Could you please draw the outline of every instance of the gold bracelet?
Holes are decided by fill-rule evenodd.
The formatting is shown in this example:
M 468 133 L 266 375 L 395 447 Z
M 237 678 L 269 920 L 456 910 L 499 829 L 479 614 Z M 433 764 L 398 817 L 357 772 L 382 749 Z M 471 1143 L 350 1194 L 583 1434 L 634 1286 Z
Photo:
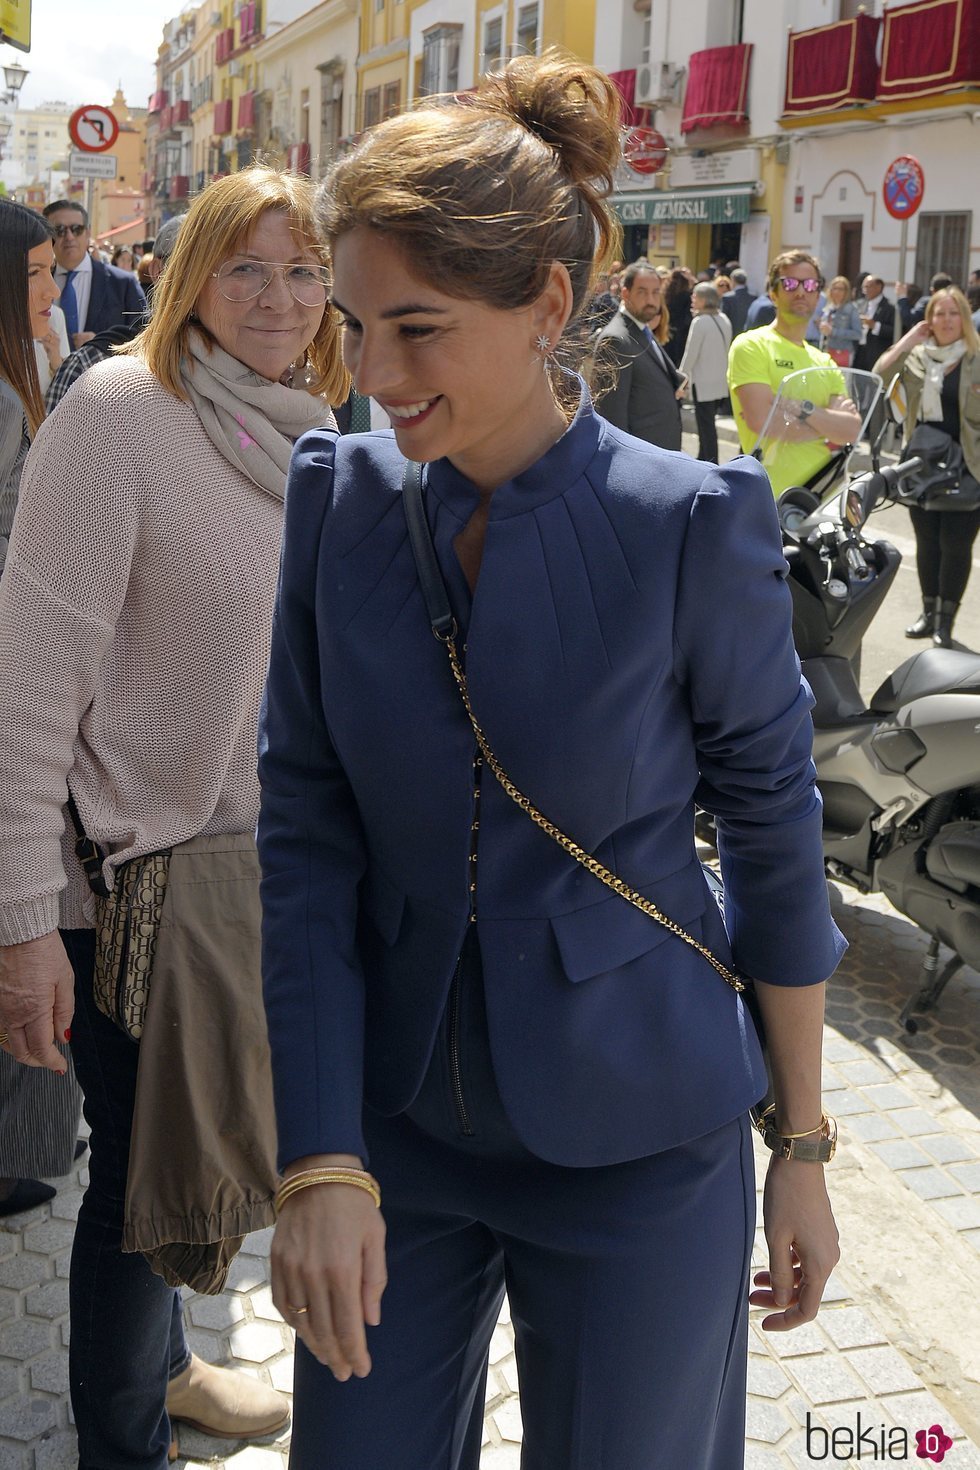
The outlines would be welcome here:
M 375 1178 L 367 1171 L 339 1166 L 303 1170 L 283 1181 L 276 1192 L 274 1207 L 277 1218 L 287 1199 L 301 1190 L 319 1184 L 347 1184 L 363 1190 L 371 1195 L 376 1207 L 380 1208 L 381 1200 L 380 1186 Z
M 823 1131 L 826 1127 L 828 1122 L 828 1116 L 822 1112 L 819 1124 L 815 1127 L 805 1131 L 796 1133 L 789 1133 L 781 1132 L 781 1136 L 790 1139 L 801 1139 Z

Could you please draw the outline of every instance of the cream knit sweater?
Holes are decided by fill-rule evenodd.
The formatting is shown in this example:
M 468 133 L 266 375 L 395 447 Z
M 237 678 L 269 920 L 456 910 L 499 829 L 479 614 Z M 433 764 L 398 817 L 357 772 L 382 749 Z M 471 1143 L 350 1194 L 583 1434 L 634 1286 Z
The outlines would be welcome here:
M 113 853 L 114 863 L 196 836 L 250 830 L 257 820 L 256 731 L 269 650 L 283 508 L 280 500 L 257 488 L 217 452 L 191 406 L 176 399 L 134 358 L 114 358 L 85 372 L 38 434 L 25 466 L 0 599 L 0 945 L 91 923 L 85 880 L 70 848 L 63 809 L 69 783 L 87 832 Z

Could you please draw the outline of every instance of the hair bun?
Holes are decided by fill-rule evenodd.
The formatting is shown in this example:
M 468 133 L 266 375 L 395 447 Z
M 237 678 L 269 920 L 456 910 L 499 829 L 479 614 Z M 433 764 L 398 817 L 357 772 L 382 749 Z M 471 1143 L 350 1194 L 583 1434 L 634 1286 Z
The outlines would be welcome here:
M 529 56 L 513 58 L 500 73 L 487 76 L 478 87 L 476 104 L 510 118 L 541 139 L 557 155 L 562 170 L 573 185 L 604 184 L 604 194 L 612 191 L 612 177 L 621 157 L 621 98 L 607 74 L 551 48 L 540 57 Z

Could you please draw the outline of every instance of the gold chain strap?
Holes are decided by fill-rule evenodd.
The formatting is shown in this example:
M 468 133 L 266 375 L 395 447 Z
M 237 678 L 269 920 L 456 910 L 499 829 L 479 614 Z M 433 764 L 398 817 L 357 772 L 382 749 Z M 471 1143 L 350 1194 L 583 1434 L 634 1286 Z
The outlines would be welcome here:
M 697 951 L 733 990 L 741 994 L 745 989 L 745 982 L 725 966 L 710 950 L 658 909 L 654 903 L 634 889 L 577 844 L 546 818 L 509 778 L 492 750 L 471 706 L 466 678 L 457 652 L 454 629 L 447 634 L 435 633 L 446 646 L 452 671 L 482 754 L 491 771 L 506 793 L 532 820 L 571 856 L 604 884 Z

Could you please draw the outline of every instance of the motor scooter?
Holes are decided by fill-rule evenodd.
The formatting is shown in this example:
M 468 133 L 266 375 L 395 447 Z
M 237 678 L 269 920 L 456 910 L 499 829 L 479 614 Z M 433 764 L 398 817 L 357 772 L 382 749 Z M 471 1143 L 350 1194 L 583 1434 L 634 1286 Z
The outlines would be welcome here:
M 854 665 L 863 638 L 893 584 L 902 554 L 886 541 L 869 539 L 864 528 L 873 509 L 886 503 L 956 492 L 955 486 L 917 458 L 881 469 L 871 448 L 872 467 L 847 479 L 841 488 L 823 496 L 811 486 L 790 486 L 779 496 L 778 507 L 792 596 L 794 641 L 814 699 L 814 758 L 824 809 L 823 844 L 827 871 L 865 892 L 879 892 L 931 937 L 917 987 L 899 1016 L 909 1033 L 918 1029 L 913 1014 L 934 1009 L 947 983 L 965 963 L 980 970 L 980 654 L 930 647 L 902 662 L 865 704 L 858 686 Z M 769 415 L 763 462 L 779 473 L 781 448 L 801 441 L 779 434 L 800 420 L 798 389 L 787 379 Z M 850 370 L 836 370 L 843 375 L 847 400 L 867 424 L 878 389 Z M 840 377 L 834 377 L 824 395 L 840 399 Z M 940 969 L 940 943 L 953 953 Z M 844 446 L 844 466 L 852 459 L 853 446 Z

